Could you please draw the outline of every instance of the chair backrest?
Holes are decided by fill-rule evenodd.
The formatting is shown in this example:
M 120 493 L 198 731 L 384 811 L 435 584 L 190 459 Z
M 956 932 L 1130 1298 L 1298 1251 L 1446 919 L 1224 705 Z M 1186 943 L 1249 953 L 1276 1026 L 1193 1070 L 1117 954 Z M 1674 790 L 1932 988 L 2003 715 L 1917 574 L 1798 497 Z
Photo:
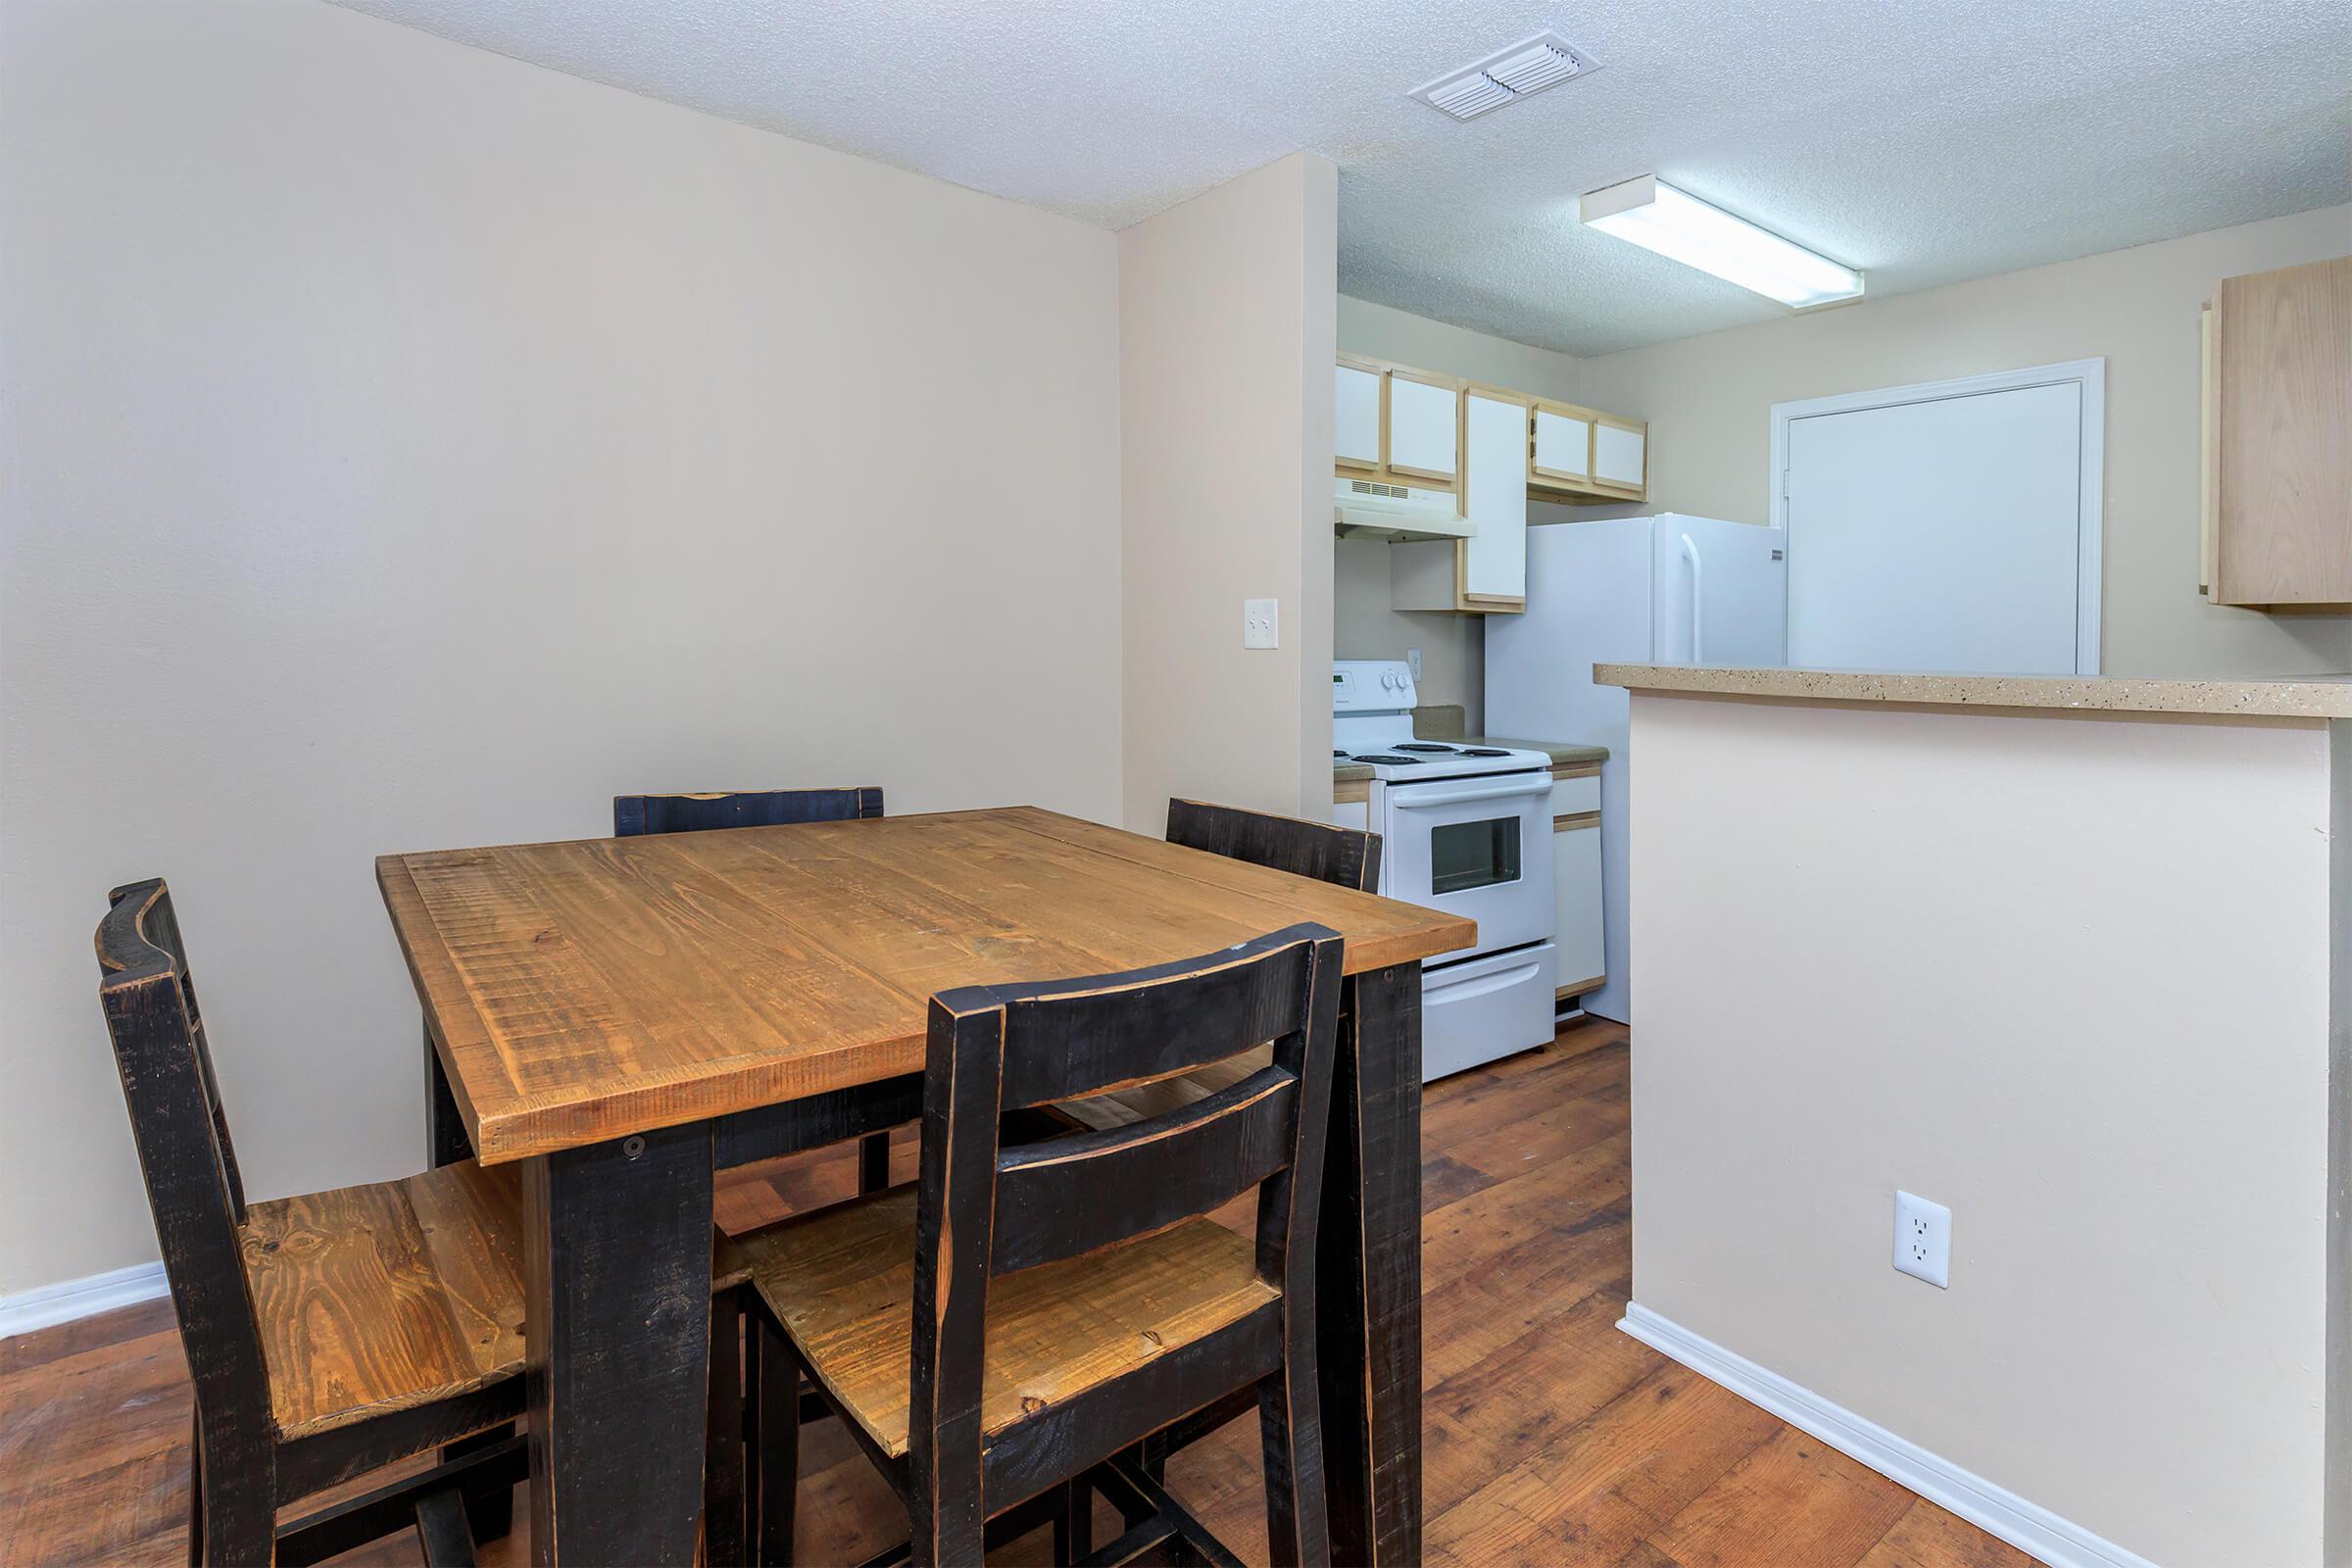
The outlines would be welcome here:
M 975 1463 L 988 1286 L 991 1277 L 1079 1254 L 1208 1213 L 1254 1186 L 1259 1194 L 1255 1254 L 1259 1277 L 1302 1301 L 1312 1301 L 1313 1246 L 1344 954 L 1342 937 L 1322 925 L 1301 924 L 1202 956 L 1122 973 L 1038 984 L 969 987 L 939 994 L 930 1004 L 915 1263 L 909 1450 L 924 1474 L 935 1474 L 934 1434 L 968 1416 Z M 1087 1130 L 1007 1150 L 999 1145 L 1002 1112 L 1103 1092 L 1218 1062 L 1272 1043 L 1272 1062 L 1241 1081 L 1186 1106 L 1110 1130 Z
M 614 836 L 621 836 L 883 817 L 883 792 L 879 787 L 616 796 L 613 802 Z
M 169 890 L 160 879 L 116 888 L 95 938 L 101 972 L 100 993 L 194 1388 L 199 1418 L 215 1450 L 269 1431 L 269 1383 L 241 1256 L 244 1194 Z
M 1368 892 L 1377 891 L 1382 841 L 1377 834 L 1316 822 L 1172 797 L 1169 803 L 1166 837 L 1171 843 L 1274 868 L 1312 879 Z

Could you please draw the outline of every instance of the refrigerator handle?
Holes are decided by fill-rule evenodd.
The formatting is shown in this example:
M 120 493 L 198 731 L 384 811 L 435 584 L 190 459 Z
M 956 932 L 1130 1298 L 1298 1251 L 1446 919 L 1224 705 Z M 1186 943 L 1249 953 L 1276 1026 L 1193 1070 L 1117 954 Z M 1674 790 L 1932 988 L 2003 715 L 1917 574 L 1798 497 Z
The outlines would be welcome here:
M 1680 540 L 1680 554 L 1690 564 L 1690 662 L 1695 664 L 1703 662 L 1702 621 L 1703 617 L 1703 567 L 1699 551 L 1687 532 Z

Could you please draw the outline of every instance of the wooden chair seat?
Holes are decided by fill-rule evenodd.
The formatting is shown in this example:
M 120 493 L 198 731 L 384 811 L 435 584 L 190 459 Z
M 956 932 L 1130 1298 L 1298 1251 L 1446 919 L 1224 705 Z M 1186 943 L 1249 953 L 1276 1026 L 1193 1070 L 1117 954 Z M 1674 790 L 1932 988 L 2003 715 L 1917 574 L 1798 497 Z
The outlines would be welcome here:
M 400 1180 L 251 1203 L 240 1235 L 241 1252 L 269 1376 L 271 1411 L 282 1440 L 308 1436 L 386 1413 L 436 1402 L 519 1373 L 524 1357 L 520 1196 L 515 1167 L 482 1167 L 469 1159 Z
M 990 1438 L 1183 1346 L 1205 1339 L 1280 1298 L 1280 1291 L 1258 1277 L 1251 1242 L 1205 1219 L 1193 1219 L 1114 1247 L 1001 1276 L 990 1287 L 981 1411 L 983 1437 Z M 741 1241 L 758 1291 L 814 1375 L 886 1455 L 901 1457 L 908 1446 L 916 1188 L 911 1183 L 785 1222 Z

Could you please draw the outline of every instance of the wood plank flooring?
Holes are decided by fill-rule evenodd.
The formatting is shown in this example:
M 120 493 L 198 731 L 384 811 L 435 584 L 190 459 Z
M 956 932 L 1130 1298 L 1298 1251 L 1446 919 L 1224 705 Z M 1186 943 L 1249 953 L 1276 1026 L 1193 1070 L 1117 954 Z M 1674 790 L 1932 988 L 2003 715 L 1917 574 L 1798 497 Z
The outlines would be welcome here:
M 2025 1568 L 2025 1556 L 1615 1331 L 1631 1287 L 1627 1042 L 1623 1029 L 1598 1022 L 1567 1031 L 1551 1046 L 1435 1085 L 1424 1113 L 1425 1508 L 1431 1564 L 1695 1568 Z M 160 1301 L 0 1343 L 0 1564 L 183 1564 L 189 1396 L 169 1303 Z M 858 1561 L 905 1535 L 888 1492 L 832 1422 L 805 1441 L 799 1559 L 816 1565 Z M 1172 1465 L 1171 1488 L 1251 1565 L 1266 1560 L 1255 1422 L 1236 1423 Z M 854 1192 L 854 1161 L 848 1150 L 740 1171 L 721 1185 L 721 1222 L 740 1229 Z M 385 1566 L 418 1561 L 414 1540 L 400 1538 L 340 1560 Z M 1050 1561 L 1043 1531 L 991 1559 L 1008 1566 Z M 483 1548 L 485 1565 L 527 1561 L 520 1535 Z M 912 1176 L 910 1133 L 894 1148 L 896 1175 Z M 1115 1533 L 1105 1511 L 1097 1540 Z

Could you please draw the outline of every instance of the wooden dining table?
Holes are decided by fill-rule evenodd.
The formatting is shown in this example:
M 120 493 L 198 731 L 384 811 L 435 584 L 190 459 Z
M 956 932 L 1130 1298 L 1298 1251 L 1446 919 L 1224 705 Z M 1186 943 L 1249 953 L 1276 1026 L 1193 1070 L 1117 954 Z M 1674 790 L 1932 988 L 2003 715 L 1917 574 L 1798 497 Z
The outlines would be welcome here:
M 1411 1564 L 1420 1560 L 1420 960 L 1471 944 L 1471 921 L 1036 808 L 1017 807 L 854 821 L 392 855 L 377 860 L 377 879 L 423 1008 L 432 1157 L 521 1166 L 533 1556 L 540 1562 L 690 1563 L 703 1500 L 713 1172 L 919 1116 L 928 997 L 955 986 L 1099 974 L 1199 955 L 1299 921 L 1319 921 L 1344 935 L 1347 974 L 1318 1252 L 1318 1342 L 1333 1557 L 1342 1563 Z

